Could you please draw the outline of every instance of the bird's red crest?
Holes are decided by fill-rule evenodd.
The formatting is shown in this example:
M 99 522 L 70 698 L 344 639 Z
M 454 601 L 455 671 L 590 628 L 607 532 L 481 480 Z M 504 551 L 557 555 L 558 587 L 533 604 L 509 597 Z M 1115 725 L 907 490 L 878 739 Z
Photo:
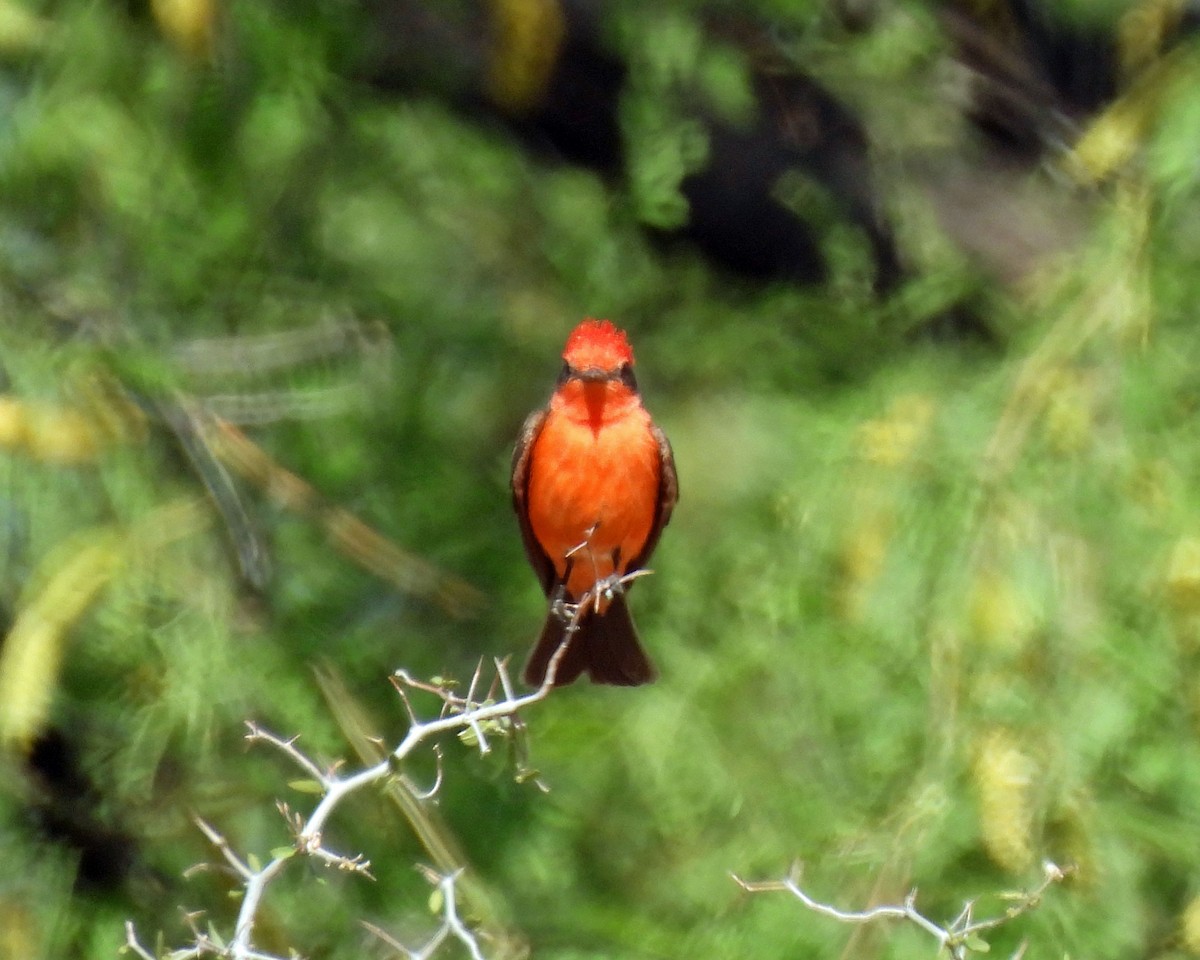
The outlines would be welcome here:
M 573 367 L 580 369 L 591 367 L 608 370 L 616 369 L 623 363 L 634 364 L 633 353 L 624 332 L 607 320 L 586 318 L 569 335 L 562 357 Z

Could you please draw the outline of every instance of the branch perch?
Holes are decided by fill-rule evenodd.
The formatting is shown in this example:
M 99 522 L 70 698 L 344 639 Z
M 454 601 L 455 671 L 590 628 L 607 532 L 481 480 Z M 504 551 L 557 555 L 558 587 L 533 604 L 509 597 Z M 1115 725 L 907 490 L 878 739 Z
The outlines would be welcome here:
M 269 886 L 297 855 L 307 856 L 336 869 L 371 877 L 369 860 L 361 854 L 346 855 L 325 847 L 325 827 L 343 800 L 362 789 L 395 776 L 415 750 L 438 736 L 452 732 L 471 734 L 463 739 L 484 755 L 490 751 L 488 736 L 515 736 L 520 744 L 525 729 L 518 712 L 545 699 L 552 692 L 559 665 L 588 605 L 604 593 L 615 590 L 648 571 L 638 571 L 625 577 L 599 580 L 588 594 L 566 610 L 569 620 L 564 641 L 550 660 L 542 686 L 527 694 L 517 696 L 505 659 L 493 659 L 495 677 L 485 694 L 478 693 L 483 670 L 482 661 L 464 695 L 456 694 L 451 684 L 424 682 L 400 668 L 391 677 L 408 717 L 409 727 L 401 742 L 380 761 L 348 775 L 339 774 L 340 763 L 325 771 L 297 747 L 297 737 L 284 738 L 248 722 L 247 742 L 269 744 L 299 767 L 318 787 L 322 797 L 308 814 L 293 813 L 286 803 L 278 805 L 293 834 L 293 846 L 277 853 L 258 870 L 254 858 L 237 856 L 222 834 L 202 819 L 196 818 L 198 827 L 244 883 L 232 941 L 218 947 L 213 938 L 193 928 L 194 940 L 188 947 L 162 955 L 161 960 L 186 960 L 216 954 L 235 960 L 284 960 L 254 948 L 254 932 L 258 914 Z M 427 958 L 446 938 L 460 941 L 474 960 L 485 960 L 478 941 L 457 913 L 456 887 L 459 871 L 444 876 L 428 871 L 429 880 L 438 886 L 443 906 L 443 925 L 431 940 L 417 951 L 409 950 L 380 931 L 375 932 L 410 958 Z M 414 691 L 433 694 L 442 701 L 436 718 L 420 720 L 411 698 Z M 133 925 L 127 922 L 125 949 L 143 960 L 160 960 L 139 942 Z M 442 781 L 440 748 L 438 752 L 438 775 L 428 795 L 435 795 Z

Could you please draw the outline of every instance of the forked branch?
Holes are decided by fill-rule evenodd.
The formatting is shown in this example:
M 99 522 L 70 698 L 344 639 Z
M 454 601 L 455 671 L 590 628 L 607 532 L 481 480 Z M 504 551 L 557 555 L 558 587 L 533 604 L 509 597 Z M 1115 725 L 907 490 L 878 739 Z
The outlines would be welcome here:
M 1047 889 L 1072 874 L 1074 868 L 1062 868 L 1049 861 L 1044 861 L 1042 881 L 1033 890 L 1001 895 L 1011 903 L 1002 914 L 984 919 L 976 919 L 974 913 L 976 899 L 968 900 L 958 915 L 947 924 L 939 924 L 925 916 L 916 907 L 917 890 L 910 892 L 901 905 L 883 905 L 860 911 L 844 910 L 814 899 L 801 888 L 801 866 L 796 863 L 786 878 L 778 880 L 748 881 L 733 874 L 734 882 L 750 893 L 781 891 L 789 893 L 810 910 L 843 923 L 862 924 L 885 920 L 900 920 L 912 923 L 936 939 L 940 948 L 954 960 L 965 960 L 971 952 L 987 952 L 988 946 L 980 935 L 1010 921 L 1036 907 Z M 1018 950 L 1017 958 L 1025 951 L 1023 946 Z
M 292 811 L 287 804 L 278 804 L 294 840 L 290 847 L 278 851 L 260 868 L 255 857 L 238 855 L 218 831 L 198 817 L 196 823 L 243 885 L 233 937 L 225 944 L 212 931 L 200 932 L 193 923 L 194 940 L 186 947 L 157 956 L 139 942 L 133 924 L 127 924 L 125 949 L 143 960 L 185 960 L 207 956 L 221 956 L 236 960 L 277 960 L 254 946 L 254 931 L 261 905 L 269 886 L 296 856 L 307 856 L 327 866 L 371 878 L 370 861 L 360 854 L 347 855 L 326 845 L 325 828 L 342 801 L 362 789 L 402 774 L 403 763 L 420 747 L 447 733 L 457 732 L 463 741 L 486 755 L 492 738 L 509 737 L 516 741 L 518 758 L 526 756 L 520 711 L 546 698 L 553 689 L 558 668 L 589 604 L 606 593 L 616 591 L 647 571 L 638 571 L 624 577 L 603 579 L 571 609 L 564 640 L 549 662 L 543 684 L 528 694 L 517 694 L 504 659 L 493 660 L 494 678 L 482 685 L 483 668 L 481 663 L 464 695 L 450 683 L 421 681 L 400 669 L 391 678 L 406 711 L 410 725 L 401 741 L 378 763 L 344 775 L 338 764 L 325 769 L 297 748 L 297 737 L 282 738 L 250 722 L 245 740 L 270 745 L 299 767 L 321 798 L 307 815 Z M 415 952 L 392 943 L 409 957 L 427 957 L 447 938 L 461 942 L 474 960 L 483 960 L 479 944 L 456 912 L 456 875 L 431 875 L 443 903 L 443 924 L 435 938 Z M 441 703 L 435 718 L 422 719 L 412 700 L 417 693 L 434 695 Z M 442 778 L 439 752 L 439 773 L 430 793 L 436 793 Z M 517 777 L 528 780 L 528 770 L 521 768 Z

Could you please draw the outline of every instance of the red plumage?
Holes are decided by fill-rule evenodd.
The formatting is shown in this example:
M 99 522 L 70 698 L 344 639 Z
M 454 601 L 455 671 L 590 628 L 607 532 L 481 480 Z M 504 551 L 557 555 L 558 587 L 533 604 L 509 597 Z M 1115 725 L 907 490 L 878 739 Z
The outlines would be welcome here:
M 514 451 L 512 481 L 513 498 L 528 557 L 548 598 L 574 603 L 588 597 L 588 605 L 556 673 L 555 684 L 569 683 L 586 670 L 593 682 L 634 686 L 654 679 L 654 668 L 642 650 L 623 595 L 587 596 L 597 582 L 641 569 L 652 553 L 678 499 L 677 478 L 670 444 L 643 406 L 632 371 L 633 354 L 625 334 L 608 321 L 588 319 L 578 325 L 566 342 L 563 373 L 547 407 L 529 416 Z M 524 674 L 527 683 L 540 686 L 549 662 L 563 640 L 566 623 L 552 608 Z

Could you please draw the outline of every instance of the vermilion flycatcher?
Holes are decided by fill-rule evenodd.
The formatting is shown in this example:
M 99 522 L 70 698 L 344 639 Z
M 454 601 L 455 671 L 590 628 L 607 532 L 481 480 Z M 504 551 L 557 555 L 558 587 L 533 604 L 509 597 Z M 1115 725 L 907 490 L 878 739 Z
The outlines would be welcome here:
M 670 443 L 642 405 L 633 371 L 634 356 L 624 333 L 606 320 L 584 319 L 569 336 L 563 353 L 564 365 L 548 406 L 528 416 L 514 451 L 511 489 L 527 555 L 552 604 L 545 625 L 523 673 L 526 682 L 537 687 L 544 683 L 549 661 L 562 643 L 569 619 L 556 602 L 579 603 L 598 582 L 639 569 L 646 563 L 672 513 L 679 491 Z M 593 682 L 629 686 L 652 682 L 656 673 L 640 644 L 622 591 L 618 588 L 590 598 L 555 674 L 555 685 L 572 683 L 585 669 Z

